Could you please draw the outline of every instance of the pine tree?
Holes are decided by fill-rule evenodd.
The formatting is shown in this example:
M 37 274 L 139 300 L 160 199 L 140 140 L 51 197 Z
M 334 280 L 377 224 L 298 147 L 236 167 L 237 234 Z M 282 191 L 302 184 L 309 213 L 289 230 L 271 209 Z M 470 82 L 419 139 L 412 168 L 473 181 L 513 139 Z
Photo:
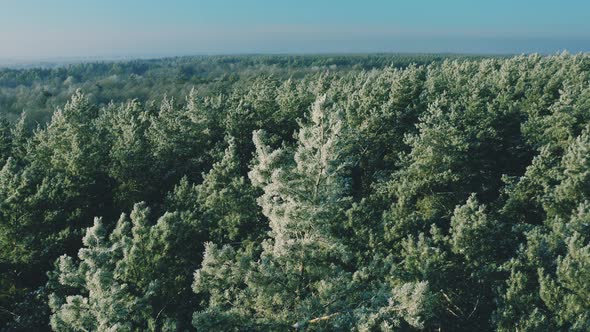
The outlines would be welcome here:
M 262 216 L 256 202 L 258 192 L 241 174 L 242 167 L 234 138 L 228 138 L 228 145 L 221 160 L 213 165 L 212 169 L 204 176 L 203 183 L 196 187 L 197 197 L 197 202 L 202 213 L 199 218 L 207 225 L 210 240 L 218 244 L 242 242 L 242 241 L 258 239 L 266 228 L 262 223 Z
M 6 161 L 12 154 L 12 135 L 11 130 L 12 126 L 10 124 L 6 119 L 0 118 L 0 165 L 4 165 Z
M 209 305 L 206 310 L 195 313 L 193 322 L 198 329 L 222 325 L 227 329 L 235 329 L 239 326 L 249 326 L 253 328 L 281 328 L 310 326 L 338 328 L 350 327 L 371 315 L 372 310 L 382 311 L 371 316 L 378 323 L 399 321 L 401 309 L 393 309 L 400 305 L 407 309 L 423 300 L 427 293 L 423 287 L 419 292 L 421 296 L 413 299 L 403 298 L 404 288 L 394 288 L 401 294 L 395 295 L 386 289 L 362 289 L 362 280 L 367 272 L 353 271 L 350 251 L 342 237 L 342 221 L 351 202 L 347 195 L 350 190 L 346 174 L 348 163 L 341 158 L 342 144 L 341 138 L 342 122 L 337 111 L 326 107 L 326 96 L 315 101 L 308 123 L 301 126 L 298 136 L 298 144 L 292 153 L 287 147 L 273 151 L 264 142 L 265 132 L 254 132 L 258 160 L 249 175 L 254 185 L 262 188 L 264 193 L 258 200 L 264 214 L 269 220 L 270 238 L 263 242 L 261 257 L 257 260 L 242 251 L 237 251 L 228 246 L 220 248 L 212 244 L 207 245 L 202 268 L 196 272 L 193 288 L 199 294 L 207 294 Z M 420 326 L 416 307 L 416 312 L 408 313 L 408 321 Z M 411 285 L 405 285 L 409 292 L 414 291 Z M 367 308 L 374 305 L 378 308 Z
M 157 115 L 151 118 L 150 125 L 146 132 L 146 137 L 151 145 L 154 158 L 160 168 L 157 173 L 164 174 L 163 183 L 166 190 L 183 176 L 187 175 L 195 179 L 210 163 L 207 153 L 211 146 L 211 138 L 212 134 L 209 128 L 213 122 L 212 115 L 208 113 L 208 109 L 202 104 L 192 92 L 184 107 L 178 107 L 173 99 L 164 99 Z
M 162 189 L 157 179 L 158 171 L 154 165 L 155 161 L 152 155 L 152 147 L 147 138 L 147 132 L 152 114 L 150 105 L 142 105 L 134 100 L 122 105 L 109 105 L 100 120 L 100 132 L 110 145 L 108 175 L 114 180 L 116 187 L 113 191 L 115 204 L 121 209 L 129 209 L 135 202 L 153 200 Z
M 43 302 L 43 286 L 46 281 L 45 273 L 51 266 L 50 262 L 64 253 L 75 253 L 79 248 L 81 230 L 96 212 L 109 204 L 108 187 L 105 170 L 101 167 L 106 165 L 106 149 L 94 135 L 95 123 L 99 111 L 82 93 L 76 92 L 64 108 L 55 112 L 50 123 L 37 129 L 31 138 L 26 131 L 24 116 L 16 125 L 13 131 L 13 153 L 17 158 L 9 158 L 2 172 L 1 177 L 0 220 L 2 255 L 2 264 L 8 264 L 16 288 L 25 295 L 8 307 L 14 314 L 16 328 L 34 329 L 44 324 L 44 319 L 38 319 L 36 315 L 45 315 L 46 306 Z
M 94 226 L 88 229 L 83 241 L 85 247 L 80 250 L 79 255 L 80 263 L 76 264 L 72 258 L 64 255 L 56 261 L 55 270 L 51 276 L 51 281 L 65 288 L 78 291 L 72 295 L 62 296 L 51 293 L 49 303 L 53 313 L 51 317 L 51 326 L 54 330 L 67 331 L 87 331 L 91 330 L 100 331 L 125 330 L 129 331 L 146 329 L 151 309 L 145 298 L 150 294 L 137 294 L 133 286 L 125 282 L 124 278 L 132 266 L 127 265 L 125 259 L 129 252 L 129 242 L 124 240 L 130 237 L 131 226 L 125 216 L 121 216 L 116 229 L 109 238 L 103 223 L 99 218 L 95 219 Z
M 273 160 L 285 153 L 281 150 L 273 151 L 263 143 L 264 132 L 256 132 L 254 136 L 258 158 L 257 164 L 249 175 L 253 183 L 263 189 L 264 193 L 259 199 L 259 203 L 270 222 L 271 238 L 263 244 L 263 250 L 260 263 L 253 265 L 253 277 L 246 279 L 250 293 L 258 293 L 254 302 L 258 304 L 251 309 L 263 317 L 260 323 L 287 324 L 297 322 L 297 318 L 292 316 L 298 309 L 309 305 L 313 284 L 330 275 L 336 279 L 344 272 L 341 267 L 328 263 L 329 259 L 342 262 L 346 262 L 346 250 L 343 245 L 339 244 L 336 237 L 338 215 L 342 215 L 343 211 L 342 204 L 346 204 L 344 193 L 345 188 L 341 174 L 344 164 L 337 164 L 338 143 L 337 136 L 342 126 L 334 113 L 330 114 L 321 108 L 325 98 L 315 103 L 312 113 L 310 125 L 302 128 L 299 134 L 299 144 L 291 162 L 280 168 Z M 195 288 L 197 292 L 207 291 L 204 280 L 208 268 L 206 259 L 203 268 L 196 273 Z M 276 279 L 282 286 L 282 290 L 270 286 Z M 215 247 L 210 247 L 210 251 L 216 251 Z
M 508 330 L 513 326 L 519 326 L 522 330 L 559 329 L 584 330 L 588 325 L 587 308 L 586 302 L 577 300 L 587 297 L 586 272 L 590 263 L 588 259 L 588 239 L 586 239 L 588 214 L 588 196 L 586 190 L 588 180 L 586 176 L 587 170 L 586 152 L 589 146 L 587 128 L 577 138 L 568 140 L 567 146 L 563 148 L 549 144 L 543 148 L 539 157 L 527 171 L 527 175 L 539 174 L 541 186 L 535 187 L 527 186 L 517 187 L 513 195 L 518 195 L 527 190 L 525 199 L 540 201 L 543 219 L 541 224 L 536 224 L 525 232 L 526 240 L 518 254 L 509 262 L 510 276 L 500 296 L 500 304 L 496 314 L 497 324 L 501 330 Z
M 565 255 L 558 255 L 555 260 L 555 273 L 539 269 L 540 296 L 544 303 L 550 311 L 554 320 L 561 326 L 573 331 L 585 331 L 590 325 L 590 304 L 588 300 L 590 296 L 590 239 L 587 234 L 589 234 L 590 208 L 589 201 L 584 201 L 572 215 L 568 223 L 564 225 L 554 225 L 563 229 L 556 229 L 557 232 L 563 232 L 562 245 L 566 246 Z
M 54 291 L 50 296 L 50 304 L 53 314 L 51 318 L 52 328 L 56 330 L 86 330 L 109 331 L 119 329 L 137 331 L 144 330 L 159 331 L 187 329 L 190 313 L 187 309 L 196 304 L 196 299 L 190 289 L 192 274 L 198 263 L 198 239 L 199 225 L 194 224 L 194 220 L 183 220 L 178 213 L 166 213 L 152 224 L 149 210 L 144 203 L 136 204 L 128 219 L 124 213 L 120 218 L 115 229 L 109 235 L 101 220 L 97 218 L 93 227 L 88 229 L 83 240 L 85 247 L 78 252 L 79 263 L 67 256 L 60 257 L 56 262 L 55 269 L 50 275 L 49 288 Z

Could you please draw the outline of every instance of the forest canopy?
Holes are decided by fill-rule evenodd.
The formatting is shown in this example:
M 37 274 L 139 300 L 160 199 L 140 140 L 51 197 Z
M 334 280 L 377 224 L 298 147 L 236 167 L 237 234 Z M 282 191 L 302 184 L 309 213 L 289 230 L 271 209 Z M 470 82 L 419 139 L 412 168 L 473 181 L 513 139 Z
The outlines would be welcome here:
M 551 56 L 475 57 L 432 55 L 275 56 L 194 57 L 76 65 L 42 69 L 0 69 L 0 331 L 334 331 L 590 331 L 590 55 L 565 53 Z
M 180 57 L 159 59 L 123 61 L 107 61 L 72 64 L 48 63 L 40 67 L 27 69 L 9 68 L 0 68 L 0 114 L 11 119 L 17 119 L 22 112 L 27 112 L 31 121 L 46 122 L 57 107 L 62 107 L 76 90 L 81 89 L 89 100 L 98 105 L 105 105 L 112 101 L 119 102 L 136 99 L 142 102 L 159 101 L 165 96 L 183 99 L 196 87 L 200 95 L 230 94 L 236 86 L 246 85 L 255 76 L 272 76 L 278 79 L 299 78 L 315 73 L 328 71 L 332 72 L 380 69 L 390 66 L 401 68 L 411 64 L 424 65 L 450 58 L 473 59 L 482 58 L 478 56 L 412 54 L 379 54 L 327 55 L 267 55 L 233 56 L 229 55 Z

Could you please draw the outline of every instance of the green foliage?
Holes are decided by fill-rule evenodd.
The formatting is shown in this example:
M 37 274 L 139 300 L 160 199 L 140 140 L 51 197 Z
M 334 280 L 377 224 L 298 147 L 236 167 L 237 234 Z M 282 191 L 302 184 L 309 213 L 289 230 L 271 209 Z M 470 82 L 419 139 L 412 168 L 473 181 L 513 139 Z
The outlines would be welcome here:
M 188 286 L 198 260 L 198 242 L 189 243 L 199 238 L 199 234 L 193 233 L 199 229 L 194 220 L 180 218 L 180 213 L 166 213 L 153 224 L 149 215 L 151 211 L 141 202 L 135 206 L 129 217 L 122 215 L 110 235 L 100 219 L 96 219 L 93 227 L 88 229 L 83 239 L 84 247 L 78 252 L 79 264 L 67 256 L 61 256 L 56 262 L 56 269 L 51 273 L 49 286 L 57 291 L 50 293 L 51 325 L 54 330 L 95 330 L 100 331 L 121 330 L 175 330 L 182 327 L 183 315 L 189 314 L 186 307 L 195 302 Z
M 6 119 L 0 119 L 0 163 L 5 165 L 6 160 L 11 156 L 12 148 L 12 136 L 10 124 Z
M 352 255 L 342 228 L 346 209 L 350 207 L 349 164 L 342 153 L 342 119 L 338 111 L 328 108 L 325 94 L 314 103 L 308 121 L 302 124 L 298 134 L 297 145 L 292 149 L 286 147 L 273 151 L 265 143 L 265 133 L 261 131 L 253 133 L 258 157 L 249 175 L 253 183 L 265 191 L 258 201 L 271 229 L 268 239 L 262 242 L 260 257 L 254 261 L 243 252 L 237 252 L 229 246 L 220 247 L 208 244 L 202 268 L 195 273 L 194 292 L 208 294 L 208 309 L 195 313 L 193 323 L 197 329 L 219 327 L 227 329 L 236 329 L 243 325 L 256 329 L 312 328 L 326 329 L 358 327 L 369 330 L 375 326 L 401 326 L 402 322 L 411 326 L 422 327 L 430 312 L 430 295 L 426 283 L 407 284 L 388 290 L 384 282 L 366 282 L 371 271 L 356 271 L 351 261 Z
M 311 331 L 589 331 L 590 322 L 590 161 L 590 56 L 563 54 L 552 56 L 533 55 L 504 58 L 369 55 L 346 56 L 219 56 L 75 65 L 50 69 L 0 70 L 0 271 L 0 330 L 5 331 L 188 331 L 195 330 L 262 331 L 306 330 Z
M 229 138 L 228 145 L 221 160 L 213 165 L 210 171 L 204 177 L 203 183 L 195 188 L 197 194 L 196 201 L 199 205 L 201 213 L 200 220 L 207 225 L 211 239 L 217 243 L 232 243 L 256 240 L 266 228 L 259 209 L 256 204 L 256 199 L 259 194 L 258 190 L 252 187 L 245 177 L 240 174 L 242 166 L 240 164 L 235 139 Z

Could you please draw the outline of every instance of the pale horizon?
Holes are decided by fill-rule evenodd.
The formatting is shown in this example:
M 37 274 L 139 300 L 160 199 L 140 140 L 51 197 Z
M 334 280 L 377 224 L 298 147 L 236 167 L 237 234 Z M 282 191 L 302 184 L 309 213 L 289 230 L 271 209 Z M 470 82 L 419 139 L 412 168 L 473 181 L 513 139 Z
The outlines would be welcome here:
M 590 22 L 586 18 L 590 5 L 581 1 L 568 0 L 557 3 L 549 1 L 520 1 L 516 3 L 504 0 L 487 3 L 474 3 L 462 0 L 443 2 L 422 0 L 409 3 L 397 3 L 393 1 L 371 0 L 360 3 L 349 1 L 289 1 L 268 3 L 262 0 L 245 2 L 231 1 L 195 1 L 175 0 L 164 3 L 153 0 L 117 2 L 113 0 L 80 2 L 65 0 L 46 2 L 38 0 L 1 0 L 0 20 L 0 59 L 18 61 L 62 58 L 157 57 L 222 54 L 307 54 L 330 53 L 434 53 L 489 54 L 554 53 L 566 50 L 575 53 L 590 51 Z

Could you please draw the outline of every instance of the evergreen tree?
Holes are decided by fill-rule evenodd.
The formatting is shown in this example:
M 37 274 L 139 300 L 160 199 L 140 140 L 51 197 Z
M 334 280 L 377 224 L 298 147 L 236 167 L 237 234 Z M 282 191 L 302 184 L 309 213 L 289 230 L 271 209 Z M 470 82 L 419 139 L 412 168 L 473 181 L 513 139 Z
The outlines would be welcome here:
M 370 305 L 382 305 L 371 318 L 383 324 L 399 322 L 400 313 L 412 307 L 414 312 L 408 313 L 408 323 L 420 326 L 421 303 L 428 294 L 426 284 L 416 285 L 420 290 L 409 284 L 396 289 L 399 294 L 383 293 L 383 289 L 362 289 L 363 272 L 353 270 L 350 251 L 342 237 L 342 221 L 350 201 L 347 194 L 350 190 L 346 175 L 348 163 L 341 159 L 342 143 L 341 138 L 342 122 L 337 111 L 325 106 L 326 96 L 315 101 L 308 124 L 302 125 L 298 135 L 298 144 L 292 155 L 288 148 L 272 151 L 264 142 L 264 132 L 254 132 L 254 140 L 257 150 L 257 161 L 250 175 L 252 182 L 264 190 L 259 202 L 271 228 L 269 239 L 263 242 L 260 257 L 256 262 L 246 253 L 235 250 L 229 246 L 219 247 L 212 244 L 207 246 L 202 268 L 195 273 L 194 292 L 209 294 L 208 309 L 195 313 L 193 322 L 198 329 L 222 325 L 227 329 L 236 329 L 240 326 L 275 329 L 292 327 L 343 328 L 358 323 L 359 317 L 366 318 L 371 312 Z M 364 301 L 373 302 L 363 306 Z
M 540 156 L 553 162 L 545 164 L 544 180 L 541 187 L 537 189 L 537 200 L 541 200 L 544 218 L 542 224 L 536 225 L 525 233 L 526 241 L 518 255 L 510 261 L 509 267 L 511 274 L 500 298 L 501 302 L 496 314 L 499 327 L 503 330 L 508 330 L 512 326 L 518 326 L 524 330 L 553 329 L 584 330 L 588 328 L 587 305 L 584 299 L 588 296 L 587 273 L 590 262 L 588 255 L 587 223 L 588 217 L 588 196 L 585 189 L 588 183 L 586 176 L 587 169 L 588 129 L 575 139 L 571 139 L 561 158 L 555 155 L 550 158 L 550 147 L 545 148 Z M 537 171 L 539 163 L 534 163 L 526 173 Z M 563 150 L 553 148 L 554 155 Z
M 94 124 L 99 112 L 82 93 L 77 92 L 63 109 L 57 110 L 48 126 L 36 130 L 31 138 L 27 136 L 23 117 L 13 131 L 14 141 L 13 152 L 18 158 L 9 158 L 0 175 L 0 196 L 0 230 L 1 260 L 7 267 L 16 288 L 23 295 L 18 302 L 12 301 L 10 308 L 17 328 L 35 329 L 45 321 L 36 317 L 46 313 L 44 301 L 43 286 L 46 281 L 45 272 L 52 266 L 49 262 L 64 253 L 73 253 L 79 248 L 81 229 L 86 225 L 85 221 L 109 204 L 108 183 L 104 169 L 106 150 L 94 133 Z
M 211 138 L 213 134 L 210 128 L 213 123 L 209 110 L 200 102 L 192 91 L 184 107 L 178 107 L 173 100 L 164 99 L 157 115 L 150 118 L 150 125 L 145 135 L 152 147 L 151 151 L 159 168 L 157 172 L 164 175 L 162 183 L 167 190 L 181 178 L 185 175 L 195 178 L 211 164 L 207 154 L 212 145 Z
M 49 286 L 55 291 L 50 295 L 50 305 L 52 310 L 51 325 L 54 330 L 88 330 L 107 331 L 119 329 L 137 331 L 143 330 L 160 331 L 187 329 L 187 310 L 195 300 L 190 289 L 190 279 L 198 260 L 198 227 L 193 220 L 181 220 L 179 213 L 166 213 L 153 224 L 150 219 L 149 210 L 144 203 L 136 204 L 129 218 L 123 214 L 110 235 L 100 219 L 96 219 L 94 226 L 88 229 L 84 239 L 84 247 L 78 253 L 79 263 L 66 255 L 59 258 L 51 275 Z
M 6 119 L 0 119 L 0 164 L 4 165 L 7 159 L 11 156 L 12 148 L 12 139 L 11 126 Z
M 62 296 L 52 293 L 49 301 L 53 314 L 51 318 L 51 326 L 54 330 L 67 331 L 84 331 L 137 330 L 147 328 L 150 308 L 145 298 L 145 294 L 136 294 L 132 286 L 124 282 L 124 276 L 129 273 L 129 265 L 124 262 L 126 255 L 130 250 L 129 240 L 131 228 L 125 216 L 122 216 L 118 223 L 117 227 L 110 237 L 100 219 L 95 219 L 94 226 L 88 229 L 83 240 L 85 247 L 79 251 L 80 264 L 76 264 L 72 258 L 64 255 L 56 261 L 56 269 L 51 277 L 52 281 L 66 288 L 80 291 L 81 294 Z
M 123 105 L 110 104 L 100 121 L 100 131 L 103 137 L 110 144 L 108 173 L 115 185 L 113 191 L 115 204 L 121 209 L 128 209 L 137 201 L 148 201 L 153 200 L 161 188 L 154 165 L 155 161 L 151 154 L 152 149 L 146 134 L 152 114 L 150 105 L 143 106 L 136 101 L 131 101 Z
M 213 165 L 212 169 L 204 176 L 203 183 L 195 188 L 197 194 L 196 201 L 201 212 L 200 218 L 207 227 L 210 241 L 218 244 L 233 243 L 249 240 L 255 240 L 259 238 L 265 229 L 261 213 L 256 203 L 256 199 L 259 193 L 241 174 L 242 167 L 234 138 L 229 138 L 227 147 L 221 160 Z

